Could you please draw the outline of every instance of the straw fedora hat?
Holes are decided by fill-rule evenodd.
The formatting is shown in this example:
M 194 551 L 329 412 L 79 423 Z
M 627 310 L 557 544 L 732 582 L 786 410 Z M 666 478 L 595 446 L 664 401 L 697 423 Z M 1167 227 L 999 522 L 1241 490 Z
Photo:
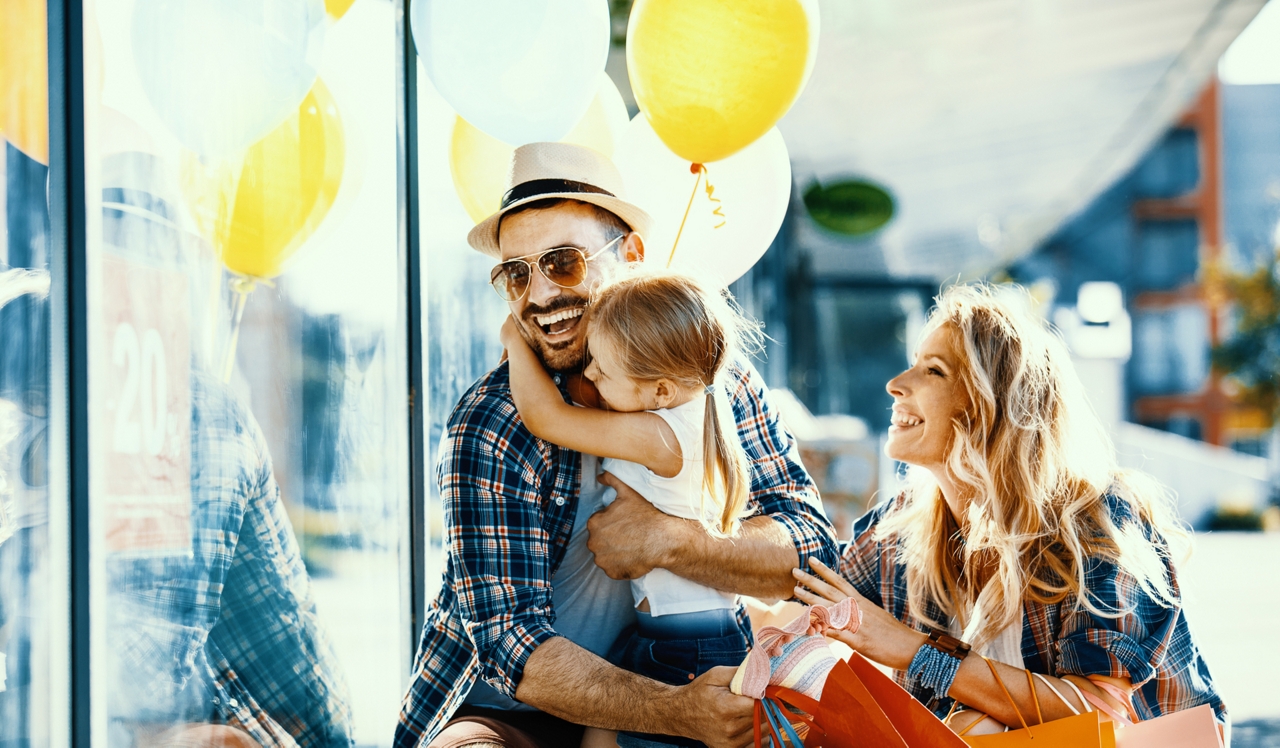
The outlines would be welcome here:
M 565 198 L 592 204 L 608 210 L 642 236 L 648 233 L 653 220 L 644 210 L 626 200 L 623 181 L 617 168 L 607 156 L 589 147 L 565 143 L 541 142 L 521 146 L 514 151 L 505 193 L 499 211 L 476 225 L 468 234 L 468 242 L 474 249 L 501 260 L 498 236 L 500 221 L 505 213 L 533 201 L 552 198 Z

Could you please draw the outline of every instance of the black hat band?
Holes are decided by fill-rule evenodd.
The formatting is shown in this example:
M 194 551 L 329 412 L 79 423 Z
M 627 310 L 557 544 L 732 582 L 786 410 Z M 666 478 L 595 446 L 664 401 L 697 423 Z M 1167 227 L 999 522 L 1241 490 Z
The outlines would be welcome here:
M 538 179 L 528 181 L 515 186 L 506 192 L 501 201 L 501 209 L 505 209 L 514 203 L 542 195 L 570 193 L 583 193 L 602 194 L 612 197 L 616 197 L 613 193 L 593 185 L 572 180 L 558 179 Z

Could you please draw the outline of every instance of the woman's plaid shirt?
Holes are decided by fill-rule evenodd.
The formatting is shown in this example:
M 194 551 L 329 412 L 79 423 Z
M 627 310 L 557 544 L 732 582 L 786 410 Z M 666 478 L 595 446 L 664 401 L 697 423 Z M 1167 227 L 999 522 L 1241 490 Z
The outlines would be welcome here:
M 1117 617 L 1102 617 L 1076 607 L 1070 599 L 1058 604 L 1024 603 L 1022 651 L 1025 668 L 1046 675 L 1100 675 L 1129 679 L 1136 687 L 1132 701 L 1140 719 L 1147 719 L 1204 704 L 1212 705 L 1220 722 L 1226 718 L 1225 706 L 1215 689 L 1208 668 L 1181 607 L 1168 608 L 1142 590 L 1135 578 L 1111 562 L 1090 558 L 1086 570 L 1086 588 L 1097 606 L 1104 610 L 1125 611 Z M 881 503 L 855 522 L 852 539 L 843 549 L 840 571 L 862 595 L 922 633 L 930 629 L 908 611 L 906 569 L 897 560 L 897 538 L 875 540 L 876 528 L 885 515 L 905 501 L 904 495 Z M 1104 497 L 1116 526 L 1138 523 L 1127 502 L 1110 495 Z M 934 695 L 897 672 L 898 683 L 928 704 Z M 944 714 L 951 704 L 949 698 L 937 701 L 935 709 Z M 1147 525 L 1140 527 L 1151 542 L 1162 542 Z M 1177 576 L 1170 565 L 1167 571 L 1177 593 Z M 935 607 L 928 615 L 938 621 L 943 615 Z
M 425 746 L 442 729 L 478 677 L 513 699 L 528 657 L 541 644 L 555 635 L 551 580 L 564 555 L 576 516 L 580 465 L 579 454 L 535 438 L 522 423 L 513 402 L 505 363 L 473 385 L 452 413 L 442 444 L 438 478 L 445 509 L 447 562 L 442 589 L 428 611 L 395 740 L 396 747 Z M 740 438 L 752 464 L 752 503 L 754 511 L 783 523 L 794 540 L 802 567 L 810 556 L 834 564 L 838 555 L 834 531 L 822 510 L 817 490 L 798 458 L 798 447 L 771 407 L 760 375 L 748 366 L 732 370 L 729 387 Z

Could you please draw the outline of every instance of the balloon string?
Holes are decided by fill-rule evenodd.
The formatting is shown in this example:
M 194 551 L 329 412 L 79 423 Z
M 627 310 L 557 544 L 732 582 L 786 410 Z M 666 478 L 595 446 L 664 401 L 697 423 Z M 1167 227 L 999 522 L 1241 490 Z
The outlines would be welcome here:
M 234 369 L 235 357 L 242 320 L 248 297 L 259 283 L 273 287 L 273 283 L 266 279 L 237 274 L 233 274 L 228 286 L 236 295 L 233 305 L 230 331 L 222 369 L 224 383 L 229 383 Z
M 697 194 L 706 167 L 699 163 L 692 163 L 689 170 L 697 175 L 693 189 L 670 252 L 666 267 L 670 268 L 680 239 L 692 206 Z

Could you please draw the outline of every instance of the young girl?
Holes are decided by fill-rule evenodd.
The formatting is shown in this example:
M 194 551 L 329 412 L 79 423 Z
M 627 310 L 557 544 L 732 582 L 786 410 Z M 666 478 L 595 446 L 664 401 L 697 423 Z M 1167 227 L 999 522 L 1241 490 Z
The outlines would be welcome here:
M 701 522 L 714 536 L 734 536 L 745 512 L 750 484 L 748 461 L 739 439 L 728 398 L 719 385 L 729 363 L 749 345 L 758 345 L 759 329 L 745 320 L 722 295 L 685 276 L 665 273 L 629 276 L 600 287 L 587 315 L 588 365 L 584 373 L 600 393 L 602 410 L 566 404 L 552 379 L 509 318 L 501 335 L 508 354 L 512 395 L 524 423 L 533 435 L 562 447 L 603 457 L 603 467 L 666 514 Z M 735 620 L 736 596 L 681 578 L 662 568 L 631 582 L 638 620 L 635 632 L 615 644 L 609 658 L 623 668 L 678 686 L 717 665 L 739 666 L 749 647 Z M 700 745 L 682 738 L 618 735 L 618 745 Z M 610 734 L 589 730 L 583 746 L 609 739 Z

